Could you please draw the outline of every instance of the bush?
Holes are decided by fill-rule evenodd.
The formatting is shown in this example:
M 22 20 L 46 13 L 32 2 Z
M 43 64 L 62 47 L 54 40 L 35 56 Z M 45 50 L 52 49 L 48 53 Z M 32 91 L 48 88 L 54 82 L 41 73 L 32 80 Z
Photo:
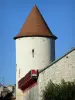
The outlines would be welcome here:
M 45 86 L 45 90 L 43 90 L 43 96 L 42 94 L 43 99 L 41 100 L 75 100 L 75 81 L 71 82 L 66 82 L 63 80 L 62 79 L 61 84 L 54 84 L 50 79 L 50 81 L 46 87 Z
M 10 93 L 9 93 L 4 97 L 0 97 L 0 100 L 12 100 L 13 95 L 11 91 Z

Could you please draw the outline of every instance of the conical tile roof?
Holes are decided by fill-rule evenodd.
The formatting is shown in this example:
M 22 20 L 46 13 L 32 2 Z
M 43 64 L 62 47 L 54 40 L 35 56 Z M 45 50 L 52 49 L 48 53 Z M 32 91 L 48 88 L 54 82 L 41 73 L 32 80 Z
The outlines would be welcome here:
M 32 10 L 29 15 L 22 28 L 19 33 L 20 34 L 18 34 L 13 38 L 15 39 L 23 37 L 31 37 L 32 35 L 32 37 L 36 36 L 41 37 L 51 37 L 55 39 L 58 37 L 54 36 L 49 28 L 46 23 L 39 10 L 36 5 L 32 8 Z

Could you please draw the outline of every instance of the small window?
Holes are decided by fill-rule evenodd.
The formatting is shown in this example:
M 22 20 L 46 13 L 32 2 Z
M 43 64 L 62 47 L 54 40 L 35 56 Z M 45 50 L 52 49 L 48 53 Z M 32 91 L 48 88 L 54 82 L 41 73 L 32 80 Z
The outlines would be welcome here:
M 34 57 L 34 49 L 32 49 L 32 57 Z
M 20 68 L 19 70 L 19 78 L 20 76 Z

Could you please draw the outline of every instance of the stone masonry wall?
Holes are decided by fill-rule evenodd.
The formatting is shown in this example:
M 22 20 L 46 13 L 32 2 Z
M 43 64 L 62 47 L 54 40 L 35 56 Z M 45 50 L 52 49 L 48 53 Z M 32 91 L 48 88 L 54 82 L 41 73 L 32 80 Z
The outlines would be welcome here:
M 42 91 L 51 79 L 52 81 L 52 82 L 56 83 L 60 83 L 63 78 L 65 81 L 71 81 L 75 79 L 75 50 L 72 51 L 72 52 L 68 54 L 58 61 L 43 71 L 39 74 L 39 78 L 38 82 L 39 86 L 39 98 L 40 96 L 39 100 L 40 100 L 42 99 L 41 94 L 42 96 Z

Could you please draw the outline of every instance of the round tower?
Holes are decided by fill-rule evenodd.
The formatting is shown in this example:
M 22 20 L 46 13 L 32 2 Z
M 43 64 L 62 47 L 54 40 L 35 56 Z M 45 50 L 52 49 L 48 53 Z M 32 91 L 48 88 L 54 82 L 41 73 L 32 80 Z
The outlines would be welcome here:
M 24 76 L 32 69 L 39 69 L 43 68 L 48 65 L 53 61 L 55 60 L 55 40 L 57 37 L 53 35 L 51 31 L 47 25 L 41 14 L 39 10 L 36 6 L 34 6 L 28 17 L 23 26 L 18 35 L 17 34 L 14 38 L 16 41 L 16 89 L 17 95 L 16 93 L 17 99 L 17 100 L 23 100 L 20 98 L 21 99 L 17 98 L 19 97 L 19 92 L 21 95 L 20 91 L 21 92 L 18 88 L 18 81 Z

